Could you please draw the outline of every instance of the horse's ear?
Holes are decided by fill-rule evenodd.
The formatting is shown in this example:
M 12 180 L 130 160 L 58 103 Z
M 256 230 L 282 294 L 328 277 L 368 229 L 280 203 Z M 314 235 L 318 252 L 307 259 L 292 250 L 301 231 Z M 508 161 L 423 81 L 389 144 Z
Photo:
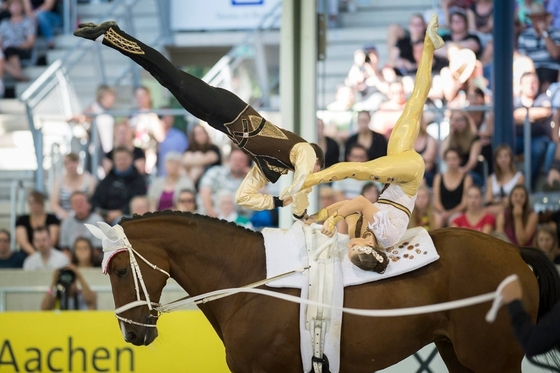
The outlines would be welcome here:
M 97 227 L 91 224 L 84 224 L 89 231 L 97 238 L 101 240 L 105 238 L 106 238 L 105 234 Z
M 101 230 L 111 241 L 115 241 L 119 240 L 119 236 L 117 232 L 108 224 L 104 222 L 97 222 L 98 225 Z

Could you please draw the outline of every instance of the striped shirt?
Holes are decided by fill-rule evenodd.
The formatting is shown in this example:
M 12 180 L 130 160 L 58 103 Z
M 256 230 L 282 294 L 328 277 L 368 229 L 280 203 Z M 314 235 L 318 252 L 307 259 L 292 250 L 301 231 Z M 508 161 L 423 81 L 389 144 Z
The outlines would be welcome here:
M 546 68 L 554 70 L 560 70 L 560 63 L 552 57 L 546 47 L 546 43 L 545 38 L 537 36 L 535 30 L 531 27 L 523 31 L 518 38 L 518 49 L 521 54 L 525 55 L 533 60 L 535 68 Z M 547 29 L 550 38 L 554 41 L 555 44 L 560 45 L 560 30 L 550 27 Z

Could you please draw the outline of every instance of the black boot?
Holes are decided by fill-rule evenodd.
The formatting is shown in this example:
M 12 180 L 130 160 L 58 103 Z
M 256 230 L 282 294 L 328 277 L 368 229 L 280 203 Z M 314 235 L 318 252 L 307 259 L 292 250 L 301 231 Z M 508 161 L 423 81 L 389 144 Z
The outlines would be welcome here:
M 105 34 L 110 27 L 118 26 L 115 21 L 107 21 L 98 25 L 91 23 L 82 23 L 78 25 L 78 29 L 73 32 L 74 36 L 81 37 L 86 39 L 95 40 L 101 35 Z

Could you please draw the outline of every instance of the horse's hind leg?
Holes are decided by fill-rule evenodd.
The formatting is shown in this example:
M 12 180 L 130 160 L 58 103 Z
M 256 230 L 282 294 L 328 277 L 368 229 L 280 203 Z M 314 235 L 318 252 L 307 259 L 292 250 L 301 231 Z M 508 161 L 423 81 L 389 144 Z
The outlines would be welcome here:
M 436 341 L 435 343 L 437 347 L 438 351 L 449 371 L 449 373 L 474 373 L 472 370 L 466 367 L 460 362 L 455 353 L 453 346 L 449 341 L 446 340 Z

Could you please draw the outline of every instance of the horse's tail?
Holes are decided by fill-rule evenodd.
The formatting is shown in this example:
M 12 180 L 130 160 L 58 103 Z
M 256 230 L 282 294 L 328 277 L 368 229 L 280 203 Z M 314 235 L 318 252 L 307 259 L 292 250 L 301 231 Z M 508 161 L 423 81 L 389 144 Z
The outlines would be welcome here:
M 552 308 L 560 299 L 560 276 L 556 267 L 544 253 L 540 250 L 535 248 L 523 247 L 521 250 L 521 256 L 526 263 L 531 266 L 539 285 L 539 304 L 537 320 L 549 312 Z

